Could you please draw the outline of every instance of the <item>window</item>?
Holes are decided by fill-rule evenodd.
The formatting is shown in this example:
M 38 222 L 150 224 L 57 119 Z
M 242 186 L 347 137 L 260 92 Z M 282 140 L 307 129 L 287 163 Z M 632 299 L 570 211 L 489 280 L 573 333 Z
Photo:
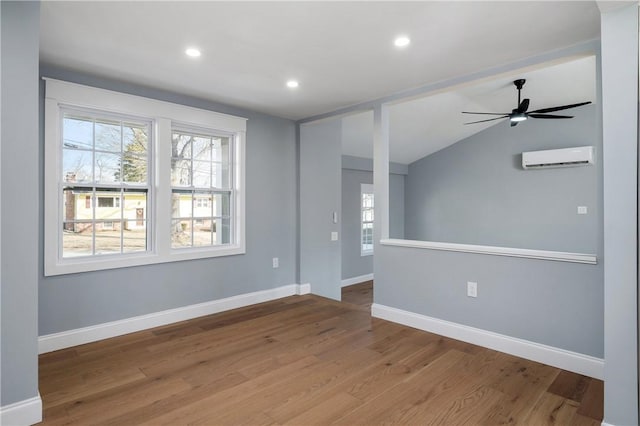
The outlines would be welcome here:
M 148 247 L 148 236 L 145 226 L 133 229 L 127 226 L 132 204 L 142 201 L 146 206 L 149 192 L 148 177 L 148 143 L 151 125 L 149 121 L 135 120 L 128 117 L 85 110 L 61 109 L 62 143 L 61 149 L 62 165 L 61 194 L 64 213 L 62 224 L 61 249 L 62 258 L 146 251 Z M 119 198 L 126 192 L 126 201 L 124 210 L 119 207 Z M 97 199 L 97 203 L 91 203 L 91 199 Z
M 360 199 L 361 207 L 361 255 L 364 256 L 373 254 L 373 237 L 374 215 L 374 202 L 373 185 L 369 184 L 361 184 L 361 195 Z
M 245 253 L 244 218 L 244 139 L 247 119 L 55 80 L 46 79 L 45 119 L 45 275 L 52 275 Z
M 232 181 L 232 145 L 229 135 L 208 134 L 191 130 L 176 130 L 172 132 L 171 178 L 172 190 L 172 217 L 171 232 L 172 248 L 179 248 L 227 244 L 231 241 L 230 210 L 233 198 Z

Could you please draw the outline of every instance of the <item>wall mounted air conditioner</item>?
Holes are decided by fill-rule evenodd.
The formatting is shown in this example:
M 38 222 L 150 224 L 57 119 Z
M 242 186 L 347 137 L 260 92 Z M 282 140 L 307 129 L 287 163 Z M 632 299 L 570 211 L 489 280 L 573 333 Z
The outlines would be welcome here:
M 582 147 L 526 152 L 522 152 L 522 167 L 525 169 L 533 169 L 559 167 L 565 167 L 594 164 L 594 150 L 592 146 L 582 146 Z

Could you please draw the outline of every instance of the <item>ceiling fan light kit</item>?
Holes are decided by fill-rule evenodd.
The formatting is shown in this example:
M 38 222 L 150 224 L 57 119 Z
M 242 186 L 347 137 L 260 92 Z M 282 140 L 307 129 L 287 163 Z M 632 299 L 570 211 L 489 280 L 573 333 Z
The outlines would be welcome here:
M 545 119 L 564 119 L 573 118 L 573 116 L 561 115 L 553 115 L 549 113 L 577 107 L 590 104 L 590 101 L 547 108 L 540 109 L 528 112 L 530 99 L 526 98 L 521 101 L 521 91 L 526 81 L 525 79 L 518 79 L 513 82 L 518 92 L 518 101 L 517 108 L 513 109 L 510 113 L 469 112 L 465 111 L 461 112 L 464 114 L 497 115 L 498 117 L 470 122 L 464 123 L 465 125 L 504 119 L 509 117 L 510 127 L 515 127 L 519 122 L 527 120 L 528 118 Z

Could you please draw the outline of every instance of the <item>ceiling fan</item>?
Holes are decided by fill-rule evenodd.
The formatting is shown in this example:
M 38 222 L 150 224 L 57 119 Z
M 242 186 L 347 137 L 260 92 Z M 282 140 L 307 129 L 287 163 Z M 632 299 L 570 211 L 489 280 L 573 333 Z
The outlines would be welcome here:
M 528 118 L 547 119 L 566 119 L 573 118 L 573 116 L 561 115 L 553 115 L 549 113 L 581 106 L 592 103 L 590 101 L 554 107 L 540 109 L 532 111 L 528 111 L 530 101 L 527 97 L 521 101 L 521 90 L 527 80 L 523 79 L 518 79 L 513 82 L 518 91 L 518 103 L 517 108 L 508 113 L 469 112 L 465 111 L 461 113 L 466 114 L 499 115 L 499 117 L 464 123 L 465 125 L 497 120 L 505 118 L 509 118 L 511 127 L 517 126 L 518 122 L 527 120 Z

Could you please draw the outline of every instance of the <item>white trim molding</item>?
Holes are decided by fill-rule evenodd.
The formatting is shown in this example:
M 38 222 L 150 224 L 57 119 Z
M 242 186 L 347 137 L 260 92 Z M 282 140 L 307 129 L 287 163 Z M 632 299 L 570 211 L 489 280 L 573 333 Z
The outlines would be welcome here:
M 533 259 L 568 262 L 588 264 L 597 264 L 597 256 L 593 254 L 589 254 L 528 249 L 463 244 L 413 240 L 391 239 L 381 239 L 380 244 L 387 246 L 393 246 L 426 249 L 492 255 Z
M 310 293 L 310 284 L 292 284 L 271 289 L 254 292 L 182 307 L 100 324 L 67 331 L 40 336 L 38 340 L 39 352 L 41 354 L 126 334 L 217 313 L 290 296 Z
M 247 119 L 197 108 L 48 78 L 43 78 L 46 82 L 44 112 L 45 161 L 44 198 L 44 274 L 49 276 L 214 257 L 246 254 L 245 216 L 246 202 L 245 176 L 246 156 L 246 133 Z M 149 165 L 147 185 L 132 185 L 147 192 L 147 203 L 145 216 L 147 231 L 147 245 L 145 251 L 136 253 L 112 253 L 107 255 L 65 256 L 62 252 L 62 223 L 66 220 L 61 192 L 68 183 L 63 181 L 64 146 L 62 125 L 65 111 L 74 111 L 107 118 L 111 113 L 118 119 L 124 120 L 128 117 L 149 126 L 148 154 Z M 229 164 L 233 183 L 227 188 L 207 188 L 208 193 L 219 189 L 230 193 L 231 207 L 230 223 L 231 229 L 231 241 L 227 244 L 173 249 L 169 232 L 172 222 L 171 149 L 172 132 L 177 129 L 227 137 L 232 140 L 233 154 Z M 125 188 L 128 184 L 87 182 L 86 186 L 97 189 L 106 187 Z M 205 189 L 189 185 L 186 190 Z
M 42 401 L 39 393 L 38 396 L 0 407 L 0 425 L 11 426 L 33 425 L 42 421 Z
M 374 303 L 371 311 L 373 317 L 386 320 L 484 347 L 580 374 L 602 380 L 604 376 L 604 360 L 599 358 L 504 335 L 460 324 Z
M 299 295 L 311 294 L 311 284 L 309 283 L 305 283 L 303 284 L 297 284 L 296 294 Z
M 372 280 L 374 279 L 374 273 L 369 273 L 371 274 L 367 274 L 359 276 L 349 278 L 341 280 L 341 287 L 344 287 L 353 285 Z

